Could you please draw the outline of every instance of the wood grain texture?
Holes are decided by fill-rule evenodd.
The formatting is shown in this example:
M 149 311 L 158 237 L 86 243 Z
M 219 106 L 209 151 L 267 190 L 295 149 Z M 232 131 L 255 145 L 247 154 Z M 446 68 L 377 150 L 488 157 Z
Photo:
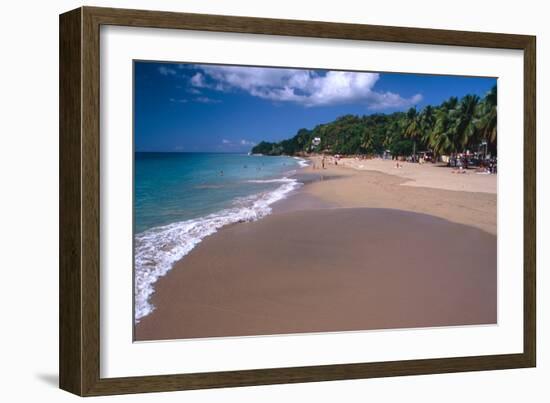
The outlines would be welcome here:
M 60 15 L 60 387 L 70 392 L 84 396 L 238 386 L 334 380 L 531 367 L 536 363 L 535 279 L 536 231 L 535 227 L 536 189 L 535 111 L 536 107 L 535 84 L 535 40 L 534 36 L 455 31 L 241 17 L 83 7 Z M 101 25 L 113 25 L 277 35 L 495 48 L 524 50 L 524 137 L 525 143 L 524 200 L 524 353 L 518 354 L 334 365 L 120 378 L 100 378 L 100 285 L 99 248 L 100 243 L 99 220 L 100 193 L 99 76 L 99 31 Z
M 84 347 L 82 351 L 83 362 L 82 389 L 86 395 L 94 387 L 100 374 L 100 357 L 99 353 L 100 333 L 100 220 L 100 138 L 99 119 L 100 103 L 99 99 L 100 83 L 99 76 L 100 72 L 99 63 L 99 26 L 89 14 L 87 10 L 83 7 L 82 12 L 82 104 L 82 176 L 82 275 L 83 279 L 82 296 L 82 342 Z
M 244 33 L 291 36 L 340 39 L 382 41 L 389 42 L 412 43 L 499 48 L 523 49 L 529 36 L 492 33 L 399 27 L 310 21 L 248 17 L 240 17 L 156 11 L 85 7 L 85 9 L 103 24 L 142 27 L 182 29 L 223 32 Z
M 60 100 L 59 109 L 60 141 L 59 145 L 60 187 L 59 224 L 60 228 L 59 253 L 60 270 L 59 275 L 59 324 L 60 328 L 59 355 L 60 387 L 76 394 L 81 394 L 82 361 L 81 354 L 83 347 L 81 339 L 82 308 L 81 303 L 81 288 L 82 274 L 80 262 L 81 256 L 81 174 L 80 162 L 81 156 L 81 113 L 82 107 L 80 94 L 81 76 L 81 10 L 78 9 L 60 16 L 60 73 L 59 81 Z
M 524 352 L 525 358 L 532 366 L 536 366 L 536 41 L 535 37 L 531 37 L 524 49 L 524 246 Z

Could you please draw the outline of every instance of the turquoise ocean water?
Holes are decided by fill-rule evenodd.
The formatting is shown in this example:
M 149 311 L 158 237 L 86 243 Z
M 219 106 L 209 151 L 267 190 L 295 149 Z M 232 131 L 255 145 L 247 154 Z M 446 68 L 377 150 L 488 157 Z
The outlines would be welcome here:
M 284 198 L 301 185 L 292 175 L 307 164 L 304 160 L 290 157 L 269 157 L 239 154 L 192 153 L 144 153 L 136 152 L 134 170 L 134 238 L 135 318 L 136 322 L 154 310 L 148 299 L 154 291 L 154 283 L 171 269 L 174 263 L 190 252 L 202 239 L 229 224 L 260 219 L 271 212 L 271 205 Z

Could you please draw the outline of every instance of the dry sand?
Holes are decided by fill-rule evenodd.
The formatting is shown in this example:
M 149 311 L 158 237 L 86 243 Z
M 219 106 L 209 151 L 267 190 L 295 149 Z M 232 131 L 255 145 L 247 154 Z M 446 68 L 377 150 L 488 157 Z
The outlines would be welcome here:
M 327 158 L 326 169 L 307 170 L 320 173 L 328 177 L 340 177 L 337 181 L 319 181 L 304 187 L 303 192 L 339 207 L 368 207 L 397 209 L 433 215 L 457 223 L 470 225 L 496 235 L 497 231 L 497 194 L 490 189 L 496 189 L 497 175 L 477 175 L 471 169 L 465 174 L 452 174 L 452 169 L 438 165 L 403 163 L 403 168 L 394 168 L 396 161 L 380 160 L 356 160 L 346 159 L 335 167 Z M 449 190 L 454 187 L 467 189 L 465 191 Z M 318 158 L 315 166 L 321 166 Z M 354 164 L 357 164 L 363 168 L 355 168 Z
M 345 158 L 340 161 L 342 166 L 353 168 L 357 170 L 376 171 L 383 173 L 397 176 L 406 180 L 402 184 L 406 186 L 424 187 L 457 191 L 489 193 L 497 194 L 497 175 L 493 175 L 478 173 L 472 169 L 465 170 L 464 173 L 456 174 L 454 169 L 449 168 L 442 164 L 437 164 L 427 163 L 423 164 L 404 162 L 399 162 L 400 167 L 396 169 L 396 161 L 379 159 L 367 159 L 363 160 L 354 158 Z
M 152 302 L 156 309 L 135 327 L 135 340 L 152 340 L 399 328 L 484 324 L 496 324 L 496 195 L 489 192 L 480 193 L 451 191 L 438 188 L 403 185 L 410 180 L 376 171 L 329 166 L 326 170 L 308 170 L 331 179 L 311 183 L 303 187 L 298 194 L 274 207 L 275 213 L 259 221 L 232 225 L 207 238 L 156 283 Z M 439 169 L 424 165 L 422 169 Z M 429 174 L 418 174 L 426 180 Z

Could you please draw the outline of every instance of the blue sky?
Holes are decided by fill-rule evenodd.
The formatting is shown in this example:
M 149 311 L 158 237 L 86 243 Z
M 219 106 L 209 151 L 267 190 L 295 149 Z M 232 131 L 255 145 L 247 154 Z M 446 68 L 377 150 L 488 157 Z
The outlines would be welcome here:
M 136 61 L 134 67 L 135 93 L 134 126 L 136 151 L 198 152 L 248 152 L 253 145 L 263 140 L 276 141 L 292 137 L 301 128 L 311 129 L 317 124 L 329 122 L 345 114 L 359 115 L 405 111 L 413 105 L 420 109 L 429 104 L 437 105 L 451 96 L 461 97 L 466 94 L 476 94 L 482 97 L 497 81 L 493 78 L 485 78 L 389 73 L 355 72 L 234 66 L 146 62 Z

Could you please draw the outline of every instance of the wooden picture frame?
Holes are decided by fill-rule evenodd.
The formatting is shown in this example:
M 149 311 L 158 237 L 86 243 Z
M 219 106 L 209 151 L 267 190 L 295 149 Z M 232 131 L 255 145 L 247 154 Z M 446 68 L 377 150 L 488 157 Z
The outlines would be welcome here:
M 60 15 L 60 304 L 60 388 L 81 396 L 150 392 L 350 379 L 533 367 L 536 363 L 536 291 L 535 282 L 536 250 L 536 149 L 535 145 L 536 79 L 536 41 L 534 36 L 320 22 L 287 20 L 87 7 L 82 7 Z M 100 29 L 102 25 L 160 28 L 342 39 L 524 50 L 524 56 L 524 260 L 523 353 L 496 355 L 316 366 L 117 378 L 100 378 L 100 371 L 99 259 L 100 231 L 99 113 Z

